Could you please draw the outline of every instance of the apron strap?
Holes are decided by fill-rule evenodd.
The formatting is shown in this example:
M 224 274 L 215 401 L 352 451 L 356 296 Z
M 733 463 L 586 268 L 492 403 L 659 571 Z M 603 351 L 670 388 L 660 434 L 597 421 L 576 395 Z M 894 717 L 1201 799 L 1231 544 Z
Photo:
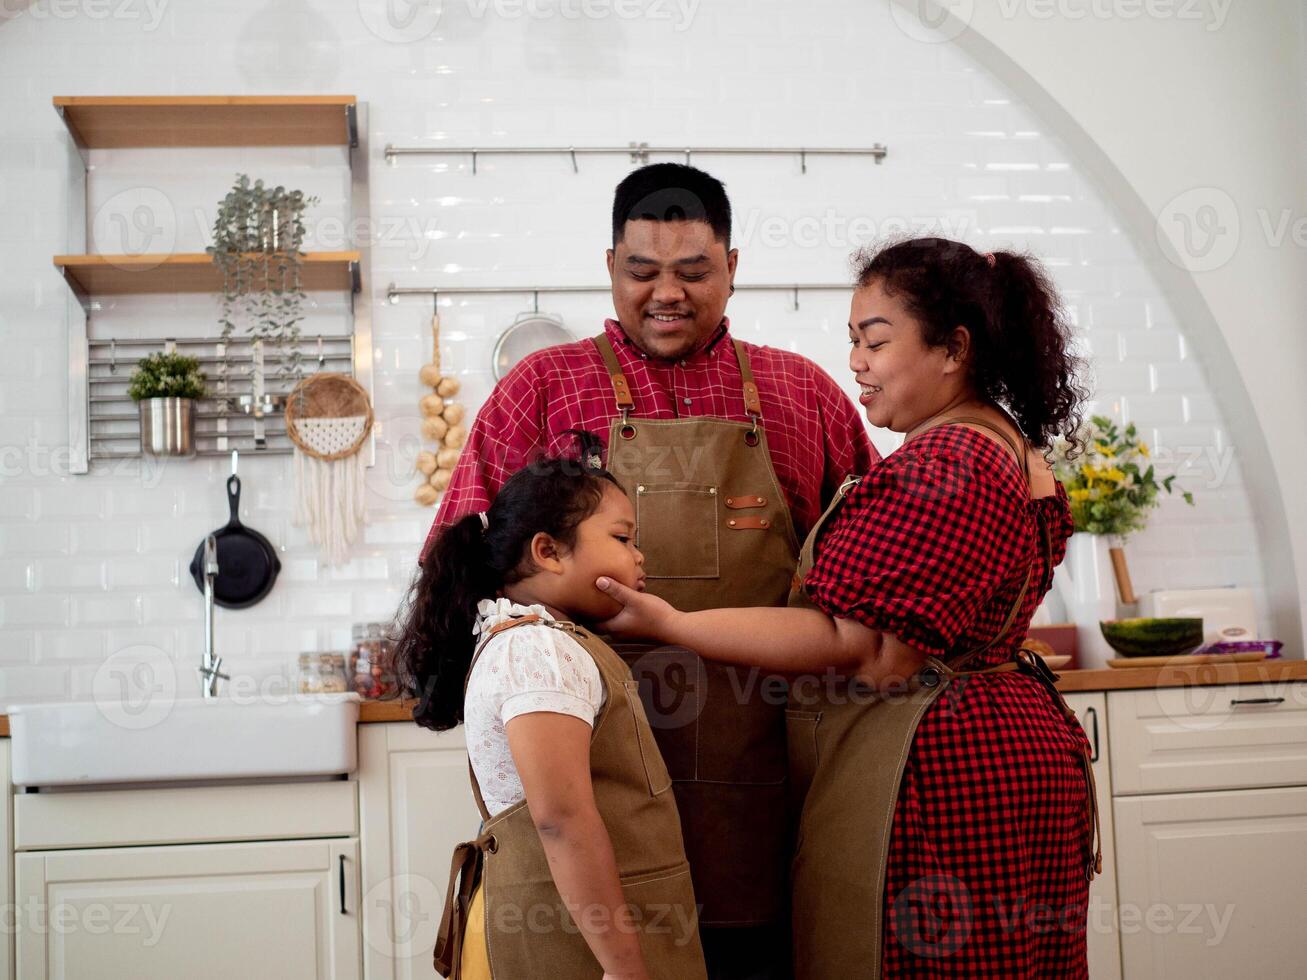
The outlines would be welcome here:
M 538 624 L 576 635 L 576 628 L 570 623 L 547 620 L 536 614 L 529 614 L 501 622 L 488 630 L 486 636 L 478 646 L 470 663 L 464 685 L 465 696 L 473 667 L 492 638 L 510 629 L 531 624 Z M 469 776 L 475 800 L 484 823 L 492 819 L 484 800 L 478 781 L 469 756 L 468 763 Z M 599 725 L 599 718 L 597 718 L 593 727 L 597 730 Z M 607 712 L 607 704 L 603 710 Z
M 445 903 L 433 952 L 433 964 L 437 972 L 450 980 L 458 980 L 461 973 L 461 955 L 470 907 L 476 889 L 480 882 L 485 852 L 498 846 L 493 834 L 484 834 L 474 840 L 458 844 L 452 858 Z
M 433 965 L 438 975 L 455 980 L 458 976 L 469 901 L 474 890 L 480 863 L 480 853 L 471 841 L 457 844 L 452 858 L 444 907 L 433 952 Z
M 957 424 L 976 425 L 991 431 L 998 435 L 1015 457 L 1021 469 L 1029 496 L 1031 489 L 1031 476 L 1028 455 L 1005 431 L 986 419 L 974 416 L 961 416 L 941 420 L 928 425 L 913 433 L 913 437 L 937 426 Z M 1032 555 L 1019 593 L 999 631 L 987 642 L 950 660 L 949 664 L 956 671 L 1003 639 L 1007 634 L 1020 611 L 1028 591 L 1036 557 Z M 1047 530 L 1041 523 L 1044 554 L 1051 555 L 1051 546 Z
M 492 638 L 508 629 L 527 624 L 546 622 L 537 614 L 529 614 L 518 618 L 504 621 L 491 628 L 476 649 L 467 671 L 464 684 L 464 694 L 465 698 L 473 667 Z M 478 808 L 484 822 L 491 819 L 469 757 L 468 768 L 471 785 Z
M 984 418 L 973 416 L 952 417 L 937 424 L 938 425 L 959 424 L 974 425 L 988 430 L 998 435 L 1015 456 L 1024 476 L 1029 491 L 1031 479 L 1028 453 L 1022 450 L 1006 431 Z
M 592 339 L 603 359 L 610 377 L 618 410 L 625 418 L 634 409 L 634 401 L 626 377 L 622 371 L 613 347 L 606 334 L 601 334 Z
M 1086 866 L 1086 877 L 1091 881 L 1102 872 L 1102 829 L 1100 817 L 1096 780 L 1093 769 L 1092 749 L 1087 743 L 1082 746 L 1080 760 L 1087 787 L 1087 821 L 1090 833 Z M 1024 647 L 1017 651 L 1015 664 L 1021 672 L 1032 676 L 1041 683 L 1061 711 L 1066 722 L 1079 727 L 1078 717 L 1056 686 L 1057 675 L 1052 672 L 1037 653 Z
M 602 333 L 593 338 L 609 374 L 618 411 L 625 417 L 633 410 L 635 405 L 629 384 L 622 370 L 611 342 L 606 334 Z M 761 402 L 747 352 L 741 340 L 732 339 L 737 360 L 741 373 L 745 411 L 752 419 L 755 429 L 762 416 Z
M 746 413 L 753 417 L 755 428 L 762 415 L 762 408 L 757 386 L 754 380 L 748 355 L 743 342 L 737 339 L 733 339 L 733 344 L 741 373 L 743 385 L 743 394 Z

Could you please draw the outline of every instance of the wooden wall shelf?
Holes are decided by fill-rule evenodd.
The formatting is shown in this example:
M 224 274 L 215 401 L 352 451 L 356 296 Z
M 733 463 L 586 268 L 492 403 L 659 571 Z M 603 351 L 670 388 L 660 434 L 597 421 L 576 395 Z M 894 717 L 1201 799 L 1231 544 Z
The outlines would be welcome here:
M 354 145 L 358 142 L 355 120 L 356 100 L 355 96 L 148 96 L 54 97 L 53 103 L 79 146 L 86 149 L 144 147 L 176 147 Z
M 68 253 L 52 260 L 68 286 L 69 372 L 68 401 L 69 472 L 89 473 L 91 459 L 135 456 L 135 430 L 124 433 L 119 391 L 101 373 L 105 367 L 91 359 L 91 348 L 109 344 L 109 374 L 114 374 L 114 343 L 130 348 L 134 330 L 119 339 L 93 335 L 96 296 L 222 293 L 222 271 L 206 253 L 125 255 L 85 254 L 89 241 L 92 170 L 115 162 L 110 157 L 92 165 L 92 150 L 127 148 L 238 148 L 339 147 L 349 170 L 349 227 L 369 227 L 369 105 L 350 95 L 260 95 L 158 96 L 59 96 L 52 99 L 75 152 L 70 155 Z M 331 369 L 347 369 L 371 394 L 373 367 L 369 249 L 303 253 L 299 278 L 304 291 L 348 293 L 349 351 L 324 352 L 320 337 L 316 368 L 324 370 L 328 360 L 339 361 Z M 260 437 L 233 426 L 208 433 L 213 453 L 237 448 L 279 453 L 284 447 L 264 446 Z M 314 155 L 322 166 L 339 167 L 336 156 L 331 153 Z M 375 463 L 375 431 L 365 449 L 367 466 Z M 165 336 L 164 345 L 185 343 Z M 226 364 L 228 350 L 217 353 Z
M 222 273 L 207 253 L 179 253 L 168 255 L 62 255 L 54 257 L 54 263 L 76 289 L 85 296 L 169 293 L 222 292 Z M 301 267 L 301 282 L 305 290 L 357 290 L 360 252 L 356 251 L 303 253 Z

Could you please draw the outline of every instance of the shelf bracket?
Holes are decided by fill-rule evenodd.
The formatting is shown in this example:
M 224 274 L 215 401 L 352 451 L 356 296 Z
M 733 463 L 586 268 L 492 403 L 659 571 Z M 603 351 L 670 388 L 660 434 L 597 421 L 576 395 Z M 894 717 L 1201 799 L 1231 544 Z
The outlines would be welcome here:
M 66 267 L 61 270 L 66 284 L 85 314 L 89 316 L 95 305 L 93 299 L 83 288 L 76 278 Z

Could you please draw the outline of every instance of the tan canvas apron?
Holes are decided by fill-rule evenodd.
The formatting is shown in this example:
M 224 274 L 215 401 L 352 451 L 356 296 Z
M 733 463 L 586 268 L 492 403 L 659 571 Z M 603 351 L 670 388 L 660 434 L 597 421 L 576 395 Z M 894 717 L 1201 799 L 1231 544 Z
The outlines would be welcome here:
M 904 770 L 918 724 L 928 707 L 953 684 L 977 675 L 1021 669 L 1040 678 L 1067 718 L 1076 718 L 1053 686 L 1053 676 L 1034 654 L 1021 650 L 1019 659 L 980 671 L 964 671 L 963 666 L 1005 636 L 1020 610 L 1031 580 L 1028 568 L 1019 596 L 999 633 L 982 646 L 940 658 L 930 657 L 914 677 L 896 691 L 877 694 L 854 682 L 792 686 L 787 718 L 792 787 L 802 802 L 792 877 L 795 975 L 798 980 L 876 980 L 881 976 L 885 879 L 891 829 Z M 850 477 L 805 541 L 789 605 L 799 607 L 812 605 L 799 586 L 813 566 L 815 543 L 826 521 L 858 480 Z M 976 424 L 998 433 L 1021 462 L 1028 487 L 1030 479 L 1027 457 L 1002 430 L 979 418 L 954 418 L 936 424 Z M 1084 759 L 1095 841 L 1097 837 L 1097 804 L 1088 750 Z M 1091 842 L 1085 865 L 1090 877 L 1101 869 L 1101 850 Z
M 787 502 L 776 478 L 761 421 L 761 404 L 743 344 L 734 341 L 749 424 L 713 418 L 655 420 L 635 418 L 635 402 L 607 336 L 594 338 L 611 377 L 618 414 L 610 425 L 607 468 L 624 484 L 636 507 L 638 544 L 645 557 L 646 589 L 683 610 L 784 605 L 797 561 L 798 544 Z M 784 682 L 753 669 L 706 663 L 688 650 L 624 642 L 614 646 L 633 668 L 659 745 L 672 776 L 703 926 L 760 925 L 784 920 L 792 821 L 787 809 Z
M 591 772 L 595 800 L 610 835 L 625 898 L 634 908 L 646 963 L 652 980 L 707 980 L 698 929 L 696 906 L 669 777 L 659 754 L 628 668 L 604 641 L 577 625 L 526 616 L 497 626 L 490 635 L 528 623 L 541 623 L 570 633 L 594 659 L 605 685 L 607 700 L 594 723 L 591 741 Z M 455 848 L 445 907 L 434 952 L 435 969 L 444 977 L 458 977 L 467 917 L 476 889 L 481 888 L 490 971 L 495 980 L 534 980 L 541 977 L 599 980 L 604 974 L 556 889 L 545 853 L 525 800 L 491 817 L 473 772 L 472 788 L 484 821 L 480 837 Z

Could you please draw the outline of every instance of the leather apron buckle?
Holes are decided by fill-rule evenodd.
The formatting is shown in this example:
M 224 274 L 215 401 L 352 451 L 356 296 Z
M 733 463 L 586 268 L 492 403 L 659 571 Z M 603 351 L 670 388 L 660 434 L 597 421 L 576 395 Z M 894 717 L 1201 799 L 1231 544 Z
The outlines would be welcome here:
M 760 440 L 759 426 L 760 416 L 752 413 L 748 413 L 751 420 L 751 428 L 745 433 L 744 438 L 745 444 L 751 447 L 755 447 L 759 444 Z

